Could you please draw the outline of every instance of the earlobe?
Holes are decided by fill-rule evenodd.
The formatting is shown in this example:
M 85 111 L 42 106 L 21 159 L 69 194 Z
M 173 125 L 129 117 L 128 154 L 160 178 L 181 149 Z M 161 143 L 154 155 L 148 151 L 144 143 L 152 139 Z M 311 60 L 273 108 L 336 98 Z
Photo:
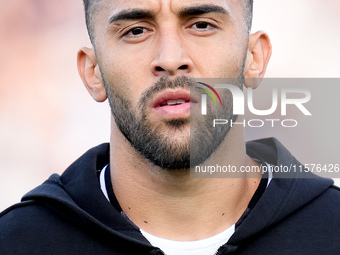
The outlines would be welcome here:
M 261 31 L 255 33 L 250 35 L 249 42 L 247 57 L 245 65 L 245 69 L 244 76 L 245 78 L 244 83 L 246 87 L 252 88 L 256 89 L 259 84 L 264 76 L 269 60 L 271 55 L 272 49 L 271 43 L 268 35 Z
M 101 76 L 94 51 L 93 49 L 88 48 L 84 47 L 78 51 L 77 60 L 78 71 L 85 86 L 88 91 L 94 99 L 98 102 L 102 102 L 106 100 L 107 96 L 103 82 Z

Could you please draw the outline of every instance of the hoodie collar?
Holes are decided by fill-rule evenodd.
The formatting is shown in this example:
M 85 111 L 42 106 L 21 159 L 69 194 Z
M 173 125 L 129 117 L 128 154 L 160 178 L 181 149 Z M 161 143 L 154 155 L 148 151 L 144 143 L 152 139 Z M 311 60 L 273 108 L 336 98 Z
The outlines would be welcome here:
M 80 224 L 87 224 L 94 225 L 103 230 L 129 241 L 139 244 L 145 248 L 151 248 L 149 243 L 135 226 L 116 210 L 112 210 L 112 206 L 105 197 L 100 188 L 97 170 L 101 170 L 109 161 L 109 144 L 103 144 L 90 150 L 69 167 L 60 177 L 54 174 L 43 184 L 24 196 L 22 200 L 39 200 L 59 213 Z M 275 173 L 272 181 L 248 216 L 229 240 L 228 244 L 236 247 L 244 241 L 292 213 L 311 201 L 333 184 L 332 180 L 319 178 L 310 173 L 297 173 L 290 174 L 287 179 L 282 173 Z M 275 138 L 269 138 L 247 143 L 247 149 L 256 153 L 265 161 L 273 165 L 301 165 Z

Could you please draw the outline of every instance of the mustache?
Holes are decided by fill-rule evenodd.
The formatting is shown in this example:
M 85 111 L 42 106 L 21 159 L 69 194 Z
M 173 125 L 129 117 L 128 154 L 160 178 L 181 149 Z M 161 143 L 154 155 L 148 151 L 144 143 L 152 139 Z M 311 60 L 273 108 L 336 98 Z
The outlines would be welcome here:
M 143 92 L 140 100 L 138 104 L 138 107 L 142 108 L 147 105 L 148 101 L 152 99 L 154 95 L 164 90 L 169 89 L 181 88 L 190 90 L 189 89 L 194 86 L 198 83 L 193 79 L 186 76 L 179 76 L 172 80 L 171 80 L 167 77 L 163 76 L 151 87 L 147 89 L 147 90 Z

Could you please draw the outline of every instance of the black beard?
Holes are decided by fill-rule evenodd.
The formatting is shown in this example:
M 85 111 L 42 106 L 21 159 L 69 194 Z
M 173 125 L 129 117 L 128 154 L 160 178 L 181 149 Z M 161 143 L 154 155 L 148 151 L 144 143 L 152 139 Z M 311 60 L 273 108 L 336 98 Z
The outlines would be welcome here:
M 219 125 L 215 128 L 212 127 L 213 120 L 221 118 L 235 121 L 237 117 L 232 115 L 232 100 L 231 93 L 224 93 L 221 97 L 224 105 L 219 107 L 214 106 L 210 107 L 211 111 L 210 115 L 202 116 L 199 114 L 196 116 L 191 115 L 189 119 L 178 119 L 165 122 L 169 132 L 160 132 L 157 125 L 150 122 L 147 117 L 147 106 L 150 102 L 155 94 L 166 89 L 177 88 L 191 89 L 190 93 L 199 93 L 197 88 L 198 84 L 193 80 L 185 76 L 182 76 L 170 81 L 167 77 L 162 77 L 155 85 L 144 92 L 135 109 L 129 101 L 111 90 L 111 86 L 103 79 L 107 92 L 112 113 L 116 124 L 122 133 L 132 146 L 132 147 L 153 164 L 167 170 L 183 170 L 200 164 L 207 160 L 219 146 L 225 138 L 230 128 L 230 124 L 226 125 Z M 190 136 L 182 132 L 183 127 L 190 122 Z M 171 134 L 176 132 L 176 136 L 182 133 L 181 142 L 174 140 Z M 240 79 L 236 79 L 238 83 Z

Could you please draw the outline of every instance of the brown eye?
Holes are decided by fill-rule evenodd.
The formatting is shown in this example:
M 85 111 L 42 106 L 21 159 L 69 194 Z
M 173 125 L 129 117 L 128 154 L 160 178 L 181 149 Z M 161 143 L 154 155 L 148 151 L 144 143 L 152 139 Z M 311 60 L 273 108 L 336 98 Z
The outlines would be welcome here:
M 139 35 L 144 33 L 144 28 L 140 27 L 136 27 L 138 28 L 134 28 L 130 31 L 132 34 L 133 35 Z
M 125 42 L 130 43 L 139 43 L 144 41 L 148 39 L 152 35 L 154 30 L 153 29 L 150 25 L 148 26 L 137 26 L 137 25 L 134 27 L 126 28 L 126 31 L 122 33 L 121 37 Z
M 208 23 L 204 22 L 197 22 L 196 25 L 197 28 L 202 29 L 207 29 L 209 25 Z

